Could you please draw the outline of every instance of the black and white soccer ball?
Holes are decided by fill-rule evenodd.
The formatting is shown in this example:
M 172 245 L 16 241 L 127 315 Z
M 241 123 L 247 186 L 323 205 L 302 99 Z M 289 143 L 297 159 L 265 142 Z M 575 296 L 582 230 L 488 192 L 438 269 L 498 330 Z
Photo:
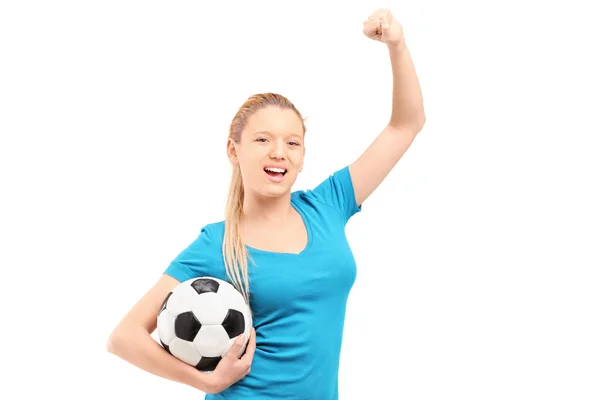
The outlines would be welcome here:
M 213 371 L 220 360 L 230 348 L 239 335 L 244 334 L 249 337 L 252 326 L 252 319 L 251 312 L 241 293 L 231 283 L 212 277 L 199 277 L 182 282 L 169 293 L 164 300 L 157 317 L 157 327 L 159 340 L 161 344 L 171 355 L 201 371 L 208 372 Z M 246 347 L 245 343 L 237 357 L 242 355 Z

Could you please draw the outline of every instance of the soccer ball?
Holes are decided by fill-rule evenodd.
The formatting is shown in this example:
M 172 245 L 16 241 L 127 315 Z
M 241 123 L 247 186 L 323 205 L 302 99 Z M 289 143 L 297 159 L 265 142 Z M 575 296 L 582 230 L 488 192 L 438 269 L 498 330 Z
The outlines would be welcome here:
M 177 358 L 201 371 L 208 372 L 213 371 L 220 360 L 231 347 L 237 337 L 242 334 L 249 336 L 252 325 L 252 319 L 250 310 L 241 293 L 230 283 L 213 277 L 201 277 L 190 279 L 179 284 L 165 297 L 157 317 L 157 327 L 159 340 L 164 349 Z M 242 355 L 246 347 L 245 343 L 237 357 Z

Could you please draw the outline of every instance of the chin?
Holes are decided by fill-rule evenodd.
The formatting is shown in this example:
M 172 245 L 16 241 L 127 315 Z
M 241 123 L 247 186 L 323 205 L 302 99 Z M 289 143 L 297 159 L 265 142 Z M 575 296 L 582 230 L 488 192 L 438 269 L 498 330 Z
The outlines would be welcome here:
M 271 198 L 279 197 L 286 194 L 290 192 L 291 188 L 291 184 L 288 182 L 286 183 L 282 183 L 278 184 L 268 183 L 260 188 L 259 190 L 261 194 L 267 197 L 273 197 Z
M 263 189 L 261 192 L 264 196 L 273 198 L 282 196 L 290 191 L 290 188 L 286 185 L 287 186 L 282 186 L 267 188 Z

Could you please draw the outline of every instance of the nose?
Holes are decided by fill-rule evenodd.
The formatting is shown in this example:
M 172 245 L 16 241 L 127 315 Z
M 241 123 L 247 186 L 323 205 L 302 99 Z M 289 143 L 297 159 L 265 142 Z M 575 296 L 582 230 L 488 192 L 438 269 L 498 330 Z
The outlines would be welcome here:
M 272 158 L 282 160 L 280 159 L 285 159 L 285 143 L 279 140 L 277 140 L 273 142 L 273 144 L 270 156 Z

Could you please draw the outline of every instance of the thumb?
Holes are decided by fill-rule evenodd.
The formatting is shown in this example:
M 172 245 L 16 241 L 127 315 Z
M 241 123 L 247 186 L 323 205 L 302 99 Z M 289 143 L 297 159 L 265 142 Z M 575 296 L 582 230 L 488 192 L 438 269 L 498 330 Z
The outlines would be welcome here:
M 382 31 L 385 31 L 389 30 L 390 26 L 389 22 L 385 18 L 381 18 L 383 19 L 380 19 L 380 24 Z

